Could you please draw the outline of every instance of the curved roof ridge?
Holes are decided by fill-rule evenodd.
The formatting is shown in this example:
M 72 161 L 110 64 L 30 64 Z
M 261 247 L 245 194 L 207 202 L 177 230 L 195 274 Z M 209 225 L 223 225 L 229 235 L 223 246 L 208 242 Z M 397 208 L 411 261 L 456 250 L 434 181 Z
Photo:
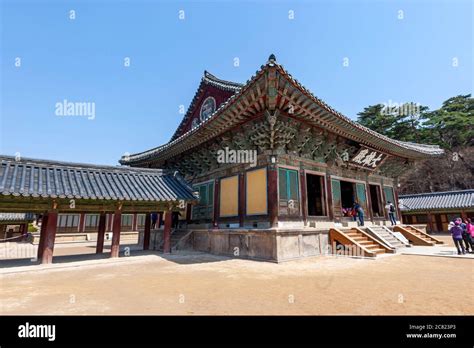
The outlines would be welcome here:
M 205 70 L 198 91 L 194 97 L 188 110 L 180 125 L 169 142 L 160 146 L 138 153 L 130 155 L 129 159 L 139 160 L 146 156 L 152 155 L 163 149 L 170 147 L 184 138 L 192 134 L 215 117 L 224 108 L 232 101 L 241 95 L 267 67 L 277 67 L 286 77 L 324 109 L 348 124 L 366 133 L 405 150 L 410 150 L 418 152 L 422 154 L 439 155 L 445 151 L 437 145 L 431 145 L 400 141 L 379 133 L 370 129 L 351 119 L 333 108 L 321 99 L 315 95 L 290 74 L 281 64 L 276 63 L 274 55 L 273 59 L 269 59 L 245 84 L 241 84 L 234 94 L 219 106 L 209 117 L 194 128 L 192 128 L 178 137 L 176 135 L 183 123 L 188 117 L 200 91 L 203 83 L 207 82 L 216 83 L 219 81 L 230 83 L 227 81 L 221 80 Z M 121 157 L 120 164 L 128 164 L 131 162 L 125 160 L 126 155 Z
M 273 64 L 279 68 L 286 75 L 300 88 L 305 92 L 309 94 L 317 103 L 328 111 L 332 113 L 340 118 L 344 121 L 370 134 L 383 139 L 384 140 L 393 144 L 401 146 L 405 145 L 405 148 L 410 148 L 425 153 L 422 148 L 429 148 L 435 150 L 439 149 L 440 150 L 438 154 L 442 154 L 444 151 L 437 145 L 430 145 L 407 142 L 405 142 L 394 139 L 370 129 L 367 127 L 362 125 L 356 121 L 351 119 L 345 115 L 328 105 L 325 101 L 318 97 L 304 86 L 297 79 L 293 78 L 291 74 L 280 64 L 275 62 L 266 64 Z
M 208 81 L 226 85 L 230 86 L 228 87 L 239 89 L 244 86 L 244 84 L 226 80 L 221 79 L 210 73 L 209 71 L 205 70 L 204 73 L 203 79 L 205 79 Z
M 474 189 L 466 189 L 464 190 L 453 190 L 447 191 L 431 192 L 423 193 L 411 194 L 399 195 L 399 198 L 413 197 L 418 196 L 431 196 L 447 194 L 459 194 L 474 193 Z

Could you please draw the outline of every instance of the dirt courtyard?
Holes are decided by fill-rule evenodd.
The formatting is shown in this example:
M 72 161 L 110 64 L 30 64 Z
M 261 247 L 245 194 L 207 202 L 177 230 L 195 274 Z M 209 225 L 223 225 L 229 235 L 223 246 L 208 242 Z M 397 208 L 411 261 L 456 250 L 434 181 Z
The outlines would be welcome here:
M 393 255 L 379 257 L 375 260 L 325 256 L 279 264 L 228 258 L 193 252 L 164 256 L 160 254 L 145 254 L 114 262 L 94 263 L 55 269 L 51 268 L 25 272 L 0 275 L 0 315 L 27 314 L 111 314 L 244 315 L 325 315 L 344 314 L 367 315 L 387 314 L 400 315 L 449 315 L 474 314 L 474 260 L 438 257 L 407 255 Z

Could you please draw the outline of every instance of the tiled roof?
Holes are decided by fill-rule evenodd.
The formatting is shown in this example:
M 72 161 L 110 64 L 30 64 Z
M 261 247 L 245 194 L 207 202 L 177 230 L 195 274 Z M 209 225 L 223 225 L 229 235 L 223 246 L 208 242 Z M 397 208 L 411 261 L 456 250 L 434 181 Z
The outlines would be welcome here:
M 34 214 L 30 213 L 0 213 L 0 222 L 8 222 L 13 221 L 18 222 L 25 221 L 23 222 L 33 221 L 34 219 Z
M 400 208 L 404 211 L 423 210 L 446 209 L 459 209 L 474 208 L 474 190 L 462 190 L 458 191 L 454 191 L 405 195 L 400 195 L 399 198 Z
M 239 83 L 223 80 L 218 78 L 207 71 L 205 71 L 203 76 L 196 92 L 186 113 L 172 137 L 171 140 L 175 139 L 186 124 L 188 120 L 191 116 L 194 110 L 194 108 L 200 97 L 205 85 L 210 85 L 219 89 L 234 93 L 240 90 L 243 85 Z
M 0 174 L 0 194 L 6 196 L 16 196 L 54 198 L 68 198 L 99 200 L 141 201 L 172 201 L 183 200 L 190 201 L 196 199 L 190 186 L 185 183 L 183 179 L 176 175 L 164 173 L 162 170 L 113 166 L 102 166 L 32 159 L 23 159 L 16 161 L 14 157 L 0 156 L 1 161 Z
M 289 73 L 271 57 L 266 65 L 262 65 L 260 69 L 244 84 L 236 90 L 234 94 L 217 108 L 213 114 L 209 115 L 207 119 L 178 137 L 176 132 L 170 142 L 154 148 L 127 156 L 123 156 L 119 162 L 126 165 L 135 164 L 151 159 L 188 138 L 201 130 L 218 117 L 251 87 L 255 81 L 259 79 L 268 68 L 273 66 L 299 89 L 331 116 L 332 127 L 338 127 L 343 128 L 355 138 L 361 135 L 376 147 L 384 148 L 391 147 L 398 153 L 403 153 L 410 157 L 436 156 L 445 153 L 438 145 L 430 145 L 399 141 L 378 133 L 352 120 L 334 109 L 313 94 Z

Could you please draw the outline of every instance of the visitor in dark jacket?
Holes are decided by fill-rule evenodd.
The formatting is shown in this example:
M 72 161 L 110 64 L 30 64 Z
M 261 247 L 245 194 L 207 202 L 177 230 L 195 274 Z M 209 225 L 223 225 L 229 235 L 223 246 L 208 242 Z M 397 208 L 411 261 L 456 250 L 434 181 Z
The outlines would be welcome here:
M 364 226 L 364 213 L 363 209 L 358 202 L 355 202 L 353 206 L 354 209 L 356 213 L 359 220 L 359 224 L 360 226 Z
M 458 255 L 465 254 L 466 252 L 464 248 L 462 235 L 463 233 L 462 227 L 460 226 L 461 222 L 460 220 L 455 220 L 454 225 L 450 230 L 453 240 L 458 252 Z

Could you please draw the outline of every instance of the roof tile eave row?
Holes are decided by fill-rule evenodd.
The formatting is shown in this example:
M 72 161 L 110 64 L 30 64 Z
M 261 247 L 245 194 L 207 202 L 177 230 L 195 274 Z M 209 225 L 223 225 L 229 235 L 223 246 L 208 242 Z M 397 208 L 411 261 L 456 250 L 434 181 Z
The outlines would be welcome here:
M 1 161 L 0 184 L 0 193 L 4 196 L 70 199 L 102 200 L 109 201 L 113 200 L 143 202 L 161 202 L 165 201 L 172 202 L 180 200 L 191 201 L 195 200 L 192 190 L 177 177 L 165 174 L 160 170 L 139 169 L 135 168 L 132 172 L 125 167 L 118 170 L 114 168 L 97 170 L 97 168 L 91 169 L 82 167 L 73 169 L 66 163 L 55 162 L 54 166 L 47 166 L 44 161 L 39 160 L 37 165 L 32 159 L 27 162 L 16 161 L 8 157 L 3 157 Z

